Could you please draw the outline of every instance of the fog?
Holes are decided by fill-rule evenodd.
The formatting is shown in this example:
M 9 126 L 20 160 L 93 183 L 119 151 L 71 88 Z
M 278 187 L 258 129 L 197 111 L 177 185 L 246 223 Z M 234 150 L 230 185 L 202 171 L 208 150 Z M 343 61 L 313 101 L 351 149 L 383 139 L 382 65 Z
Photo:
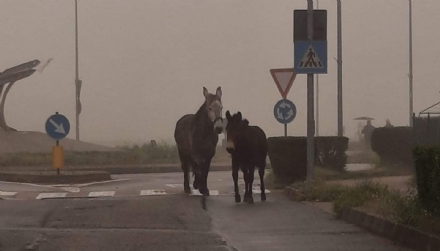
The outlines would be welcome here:
M 81 97 L 82 111 L 80 118 L 81 140 L 109 145 L 147 142 L 152 139 L 172 142 L 175 123 L 183 114 L 195 112 L 204 101 L 203 86 L 213 93 L 218 86 L 222 86 L 224 111 L 241 111 L 244 117 L 263 128 L 269 137 L 283 135 L 283 125 L 275 121 L 272 108 L 281 97 L 269 72 L 273 68 L 293 68 L 293 9 L 305 9 L 308 1 L 266 0 L 148 0 L 78 0 L 79 36 L 79 75 L 83 82 Z M 6 105 L 6 119 L 9 126 L 26 131 L 44 131 L 44 123 L 49 116 L 57 111 L 67 116 L 73 126 L 68 138 L 75 138 L 75 80 L 74 0 L 0 0 L 0 71 L 27 61 L 53 59 L 44 70 L 16 83 L 8 95 Z M 343 99 L 345 135 L 354 140 L 357 127 L 356 116 L 374 117 L 373 126 L 383 126 L 387 118 L 396 126 L 407 126 L 409 122 L 408 50 L 408 0 L 350 0 L 342 2 L 343 59 Z M 414 111 L 417 113 L 440 100 L 440 86 L 437 73 L 440 61 L 439 1 L 429 0 L 414 1 L 413 6 L 414 94 Z M 328 74 L 319 76 L 319 127 L 320 135 L 337 135 L 337 69 L 336 18 L 336 0 L 319 0 L 320 8 L 328 10 Z M 288 135 L 306 135 L 306 75 L 298 75 L 287 97 L 295 103 L 298 112 L 294 121 L 288 125 Z

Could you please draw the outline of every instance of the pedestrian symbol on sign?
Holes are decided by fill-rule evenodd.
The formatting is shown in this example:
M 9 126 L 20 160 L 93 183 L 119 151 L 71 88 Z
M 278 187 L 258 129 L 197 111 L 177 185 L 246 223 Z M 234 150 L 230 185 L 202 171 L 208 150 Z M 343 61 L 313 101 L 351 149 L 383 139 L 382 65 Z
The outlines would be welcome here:
M 310 45 L 302 58 L 300 63 L 299 68 L 323 68 L 323 65 L 320 60 L 318 56 L 312 46 Z

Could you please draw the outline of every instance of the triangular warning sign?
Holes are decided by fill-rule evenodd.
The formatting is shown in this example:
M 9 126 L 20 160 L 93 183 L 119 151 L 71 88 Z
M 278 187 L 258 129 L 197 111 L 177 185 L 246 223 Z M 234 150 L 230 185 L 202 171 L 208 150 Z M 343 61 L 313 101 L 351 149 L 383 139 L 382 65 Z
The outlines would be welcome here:
M 295 79 L 297 74 L 295 72 L 293 68 L 285 68 L 281 69 L 271 69 L 270 72 L 278 88 L 280 93 L 283 98 L 286 98 L 289 91 Z
M 310 45 L 302 58 L 300 63 L 298 67 L 301 68 L 306 68 L 310 69 L 317 68 L 322 68 L 324 67 L 318 56 L 316 52 L 311 45 Z

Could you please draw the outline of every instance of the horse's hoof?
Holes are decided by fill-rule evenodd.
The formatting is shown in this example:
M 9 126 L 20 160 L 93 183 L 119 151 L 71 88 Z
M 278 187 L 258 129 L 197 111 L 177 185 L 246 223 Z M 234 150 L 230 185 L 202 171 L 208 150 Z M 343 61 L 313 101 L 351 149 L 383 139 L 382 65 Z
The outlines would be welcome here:
M 194 181 L 193 184 L 194 189 L 198 189 L 199 188 L 198 183 L 199 182 Z
M 205 210 L 207 210 L 206 201 L 206 197 L 204 196 L 203 195 L 201 200 L 202 206 L 202 208 Z
M 246 195 L 244 195 L 243 203 L 244 202 L 249 202 L 249 197 Z
M 265 193 L 261 193 L 261 201 L 266 201 L 266 194 Z
M 241 196 L 239 194 L 235 194 L 235 199 L 236 203 L 240 203 L 241 201 Z
M 252 204 L 254 201 L 252 196 L 249 196 L 248 201 L 249 204 Z
M 191 189 L 189 187 L 185 187 L 184 190 L 185 193 L 190 194 L 191 193 Z
M 199 190 L 200 194 L 204 195 L 205 196 L 210 196 L 210 193 L 208 189 L 204 190 L 204 191 L 200 189 Z

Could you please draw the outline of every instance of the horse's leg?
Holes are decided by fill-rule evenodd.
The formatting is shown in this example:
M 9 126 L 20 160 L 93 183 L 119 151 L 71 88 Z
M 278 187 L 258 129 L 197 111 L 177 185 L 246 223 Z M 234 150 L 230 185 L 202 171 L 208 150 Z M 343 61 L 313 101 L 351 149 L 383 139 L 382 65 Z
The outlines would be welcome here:
M 248 198 L 248 203 L 254 203 L 252 193 L 253 188 L 254 174 L 255 170 L 255 166 L 251 165 L 248 168 L 249 175 L 248 180 L 248 194 L 249 200 Z
M 200 193 L 206 196 L 208 196 L 210 195 L 209 190 L 207 186 L 207 181 L 210 165 L 210 161 L 202 161 L 204 162 L 200 165 L 199 166 L 201 169 L 200 185 L 199 189 Z
M 265 169 L 266 163 L 264 160 L 261 165 L 259 167 L 260 186 L 261 192 L 261 201 L 266 201 L 265 186 L 264 181 Z
M 236 203 L 240 203 L 241 202 L 241 198 L 239 193 L 238 180 L 238 175 L 239 167 L 240 167 L 238 162 L 233 159 L 232 162 L 232 175 L 234 183 L 235 199 Z
M 194 189 L 198 189 L 199 187 L 200 178 L 199 177 L 199 167 L 198 167 L 196 162 L 195 161 L 191 161 L 192 171 L 194 176 L 193 187 Z
M 184 189 L 185 193 L 191 193 L 191 190 L 189 184 L 189 163 L 186 161 L 182 161 L 182 169 L 184 173 Z

